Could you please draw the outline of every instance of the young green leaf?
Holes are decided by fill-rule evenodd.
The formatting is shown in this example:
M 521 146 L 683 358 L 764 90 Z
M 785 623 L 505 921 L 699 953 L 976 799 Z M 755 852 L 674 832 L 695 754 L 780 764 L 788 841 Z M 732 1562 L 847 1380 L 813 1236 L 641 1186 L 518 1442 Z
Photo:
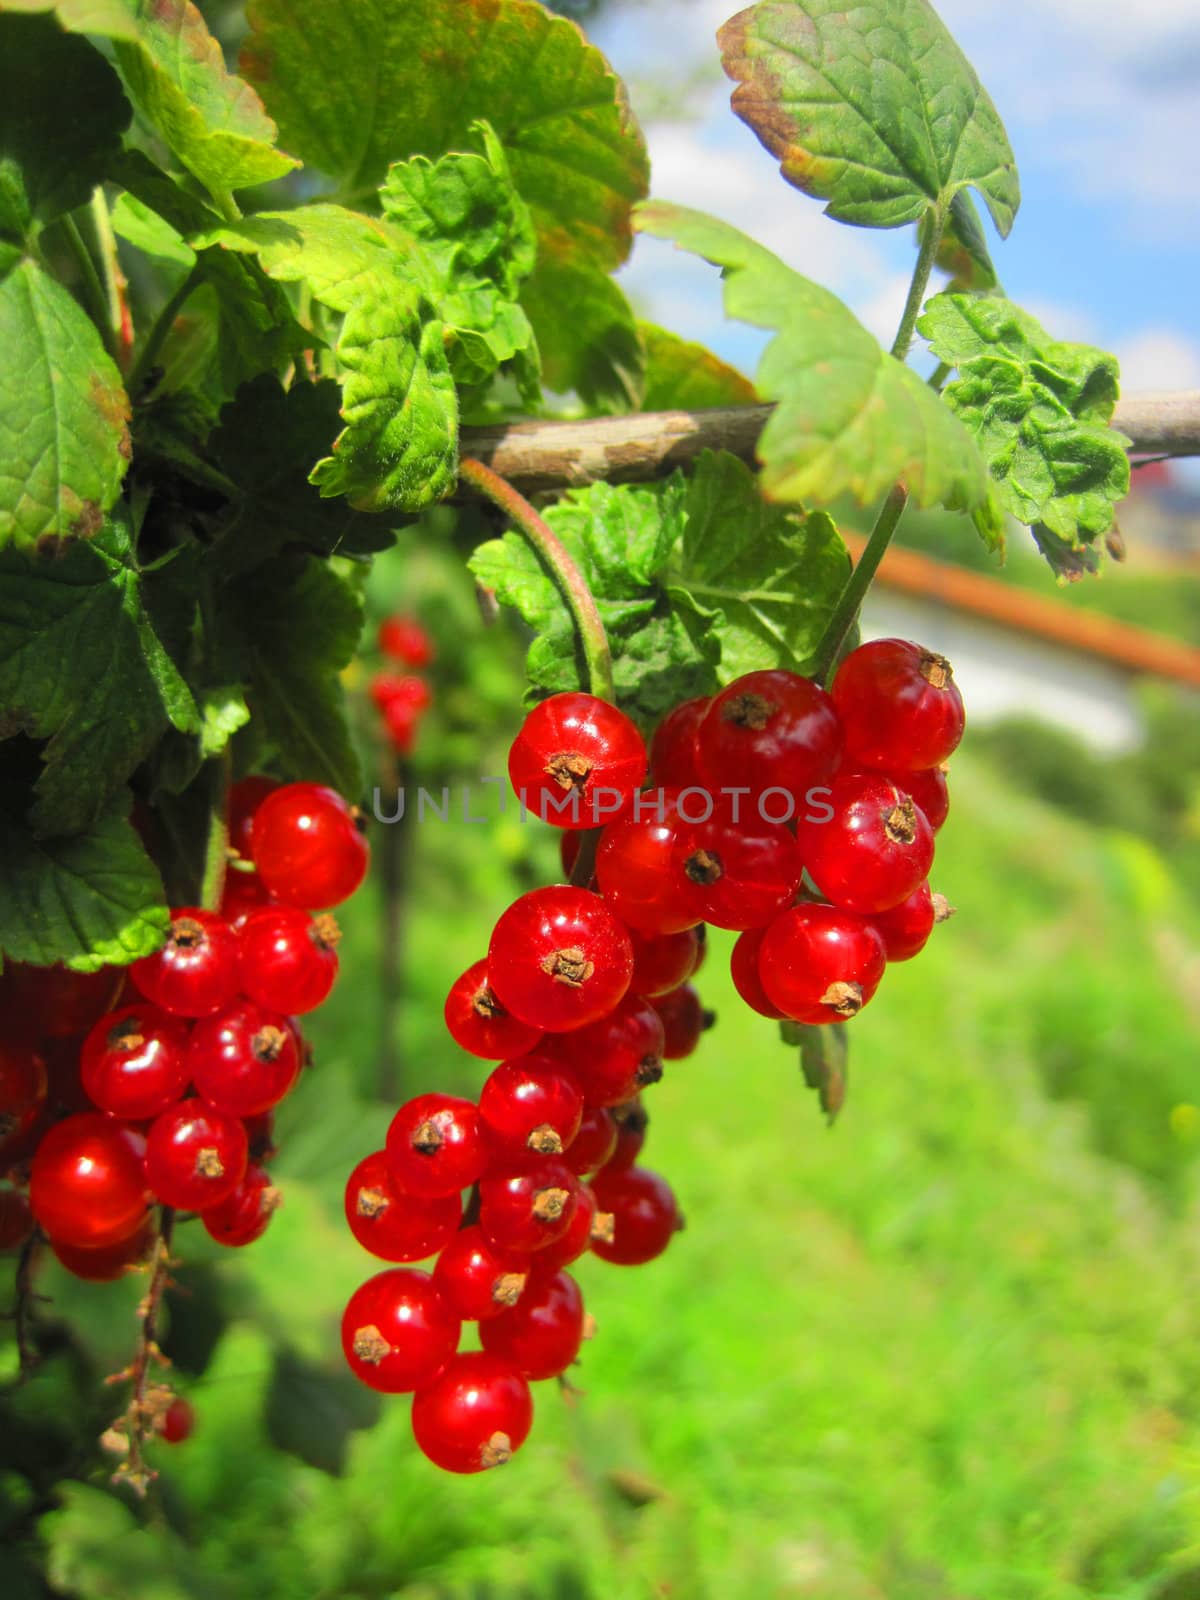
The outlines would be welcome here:
M 641 408 L 647 411 L 675 409 L 694 410 L 755 404 L 758 396 L 753 384 L 738 371 L 719 359 L 704 347 L 650 323 L 640 322 L 638 328 L 646 353 L 646 376 Z
M 957 192 L 951 202 L 936 259 L 937 266 L 951 277 L 949 288 L 980 291 L 998 288 L 998 277 L 988 249 L 981 219 L 969 192 L 964 189 Z
M 1015 162 L 1002 122 L 975 73 L 928 0 L 866 0 L 848 9 L 840 0 L 764 0 L 734 16 L 718 33 L 724 69 L 737 84 L 732 107 L 780 162 L 786 180 L 826 202 L 827 215 L 859 226 L 892 227 L 917 220 L 932 206 L 944 210 L 958 191 L 971 186 L 980 192 L 1002 237 L 1009 233 L 1020 199 Z
M 820 1106 L 831 1126 L 844 1106 L 847 1089 L 848 1040 L 846 1027 L 841 1024 L 814 1025 L 783 1022 L 780 1026 L 781 1037 L 786 1044 L 799 1047 L 801 1069 L 807 1086 L 818 1093 Z
M 762 357 L 755 381 L 760 396 L 778 402 L 759 441 L 763 491 L 772 500 L 828 502 L 846 492 L 861 504 L 872 503 L 902 478 L 916 504 L 972 510 L 986 500 L 987 484 L 982 460 L 969 433 L 916 373 L 888 354 L 834 294 L 792 270 L 770 252 L 729 225 L 689 209 L 662 202 L 648 202 L 637 209 L 637 228 L 668 240 L 724 268 L 726 313 L 777 333 Z

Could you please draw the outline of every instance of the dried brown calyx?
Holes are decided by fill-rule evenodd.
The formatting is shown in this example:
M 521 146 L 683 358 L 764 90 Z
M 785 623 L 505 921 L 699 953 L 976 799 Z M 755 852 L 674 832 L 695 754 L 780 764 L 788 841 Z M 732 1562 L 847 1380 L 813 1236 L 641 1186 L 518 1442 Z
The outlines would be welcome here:
M 724 876 L 723 864 L 719 856 L 714 852 L 701 848 L 689 855 L 684 864 L 684 870 L 688 878 L 698 885 L 706 886 L 716 883 Z
M 765 728 L 775 709 L 774 704 L 757 693 L 743 693 L 731 697 L 722 704 L 720 713 L 722 720 L 741 727 L 757 730 Z
M 352 1344 L 353 1352 L 357 1358 L 369 1364 L 378 1365 L 391 1351 L 391 1347 L 376 1325 L 372 1324 L 357 1329 L 354 1334 Z
M 951 666 L 947 658 L 935 652 L 925 651 L 922 656 L 919 665 L 919 669 L 922 675 L 933 688 L 943 691 L 953 683 L 953 674 Z
M 536 1191 L 532 1205 L 532 1213 L 539 1221 L 552 1222 L 561 1218 L 570 1198 L 569 1190 L 553 1187 Z
M 591 765 L 584 756 L 577 752 L 559 752 L 550 759 L 544 770 L 564 792 L 583 789 L 592 770 Z
M 214 1147 L 207 1146 L 201 1148 L 197 1153 L 194 1170 L 196 1175 L 212 1178 L 224 1177 L 225 1171 L 218 1149 Z
M 839 981 L 830 985 L 821 998 L 821 1003 L 828 1006 L 844 1018 L 854 1017 L 861 1009 L 864 1003 L 862 987 L 857 983 Z
M 541 970 L 555 981 L 579 989 L 594 973 L 594 965 L 583 950 L 576 946 L 548 953 L 540 962 Z
M 895 844 L 910 845 L 915 841 L 917 833 L 917 823 L 916 808 L 911 798 L 906 796 L 889 810 L 884 819 L 884 827 L 887 837 Z

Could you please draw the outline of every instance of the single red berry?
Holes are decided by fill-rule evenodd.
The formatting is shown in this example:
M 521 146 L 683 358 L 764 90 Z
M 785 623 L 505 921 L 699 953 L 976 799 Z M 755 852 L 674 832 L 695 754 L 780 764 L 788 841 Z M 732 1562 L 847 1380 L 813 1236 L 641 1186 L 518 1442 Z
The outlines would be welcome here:
M 635 961 L 629 992 L 646 997 L 653 997 L 667 993 L 687 980 L 694 972 L 700 955 L 701 943 L 696 928 L 690 928 L 676 932 L 652 936 L 630 931 Z
M 177 1395 L 164 1412 L 160 1426 L 160 1435 L 166 1444 L 178 1444 L 186 1441 L 193 1434 L 195 1423 L 195 1412 L 189 1401 Z
M 696 741 L 697 732 L 710 704 L 710 698 L 706 696 L 687 700 L 675 706 L 662 720 L 654 733 L 650 749 L 650 770 L 655 785 L 680 789 L 700 785 L 701 781 L 697 764 Z
M 945 822 L 949 811 L 949 794 L 946 768 L 941 765 L 918 771 L 885 774 L 901 791 L 907 794 L 924 814 L 935 835 Z
M 543 1380 L 559 1376 L 575 1361 L 584 1337 L 584 1300 L 576 1282 L 564 1270 L 545 1275 L 537 1271 L 517 1305 L 499 1317 L 482 1323 L 479 1333 L 484 1350 L 511 1363 L 530 1381 Z
M 534 1049 L 543 1036 L 542 1030 L 520 1021 L 506 1011 L 487 982 L 487 959 L 481 959 L 468 968 L 452 985 L 446 1000 L 444 1015 L 446 1026 L 456 1043 L 472 1054 L 486 1059 L 501 1060 L 522 1055 Z
M 379 1259 L 392 1262 L 415 1262 L 436 1254 L 453 1240 L 461 1222 L 462 1208 L 458 1192 L 428 1199 L 400 1192 L 392 1182 L 385 1151 L 380 1150 L 363 1158 L 351 1173 L 345 1189 L 345 1216 L 356 1241 Z
M 527 1439 L 532 1424 L 533 1408 L 528 1383 L 511 1363 L 483 1351 L 458 1354 L 436 1381 L 416 1394 L 412 1408 L 412 1425 L 416 1443 L 427 1458 L 444 1470 L 465 1475 L 505 1464 Z
M 145 1140 L 124 1125 L 97 1111 L 72 1115 L 46 1131 L 33 1160 L 30 1182 L 30 1201 L 35 1217 L 47 1234 L 65 1244 L 92 1247 L 106 1246 L 128 1238 L 139 1226 L 151 1200 L 143 1167 Z
M 520 1168 L 488 1170 L 480 1181 L 480 1207 L 479 1224 L 486 1242 L 499 1250 L 526 1254 L 543 1248 L 567 1232 L 578 1203 L 579 1180 L 561 1160 L 550 1158 Z
M 428 633 L 413 617 L 396 615 L 385 619 L 379 626 L 377 641 L 380 652 L 413 668 L 421 668 L 430 665 L 435 655 L 434 645 Z
M 628 994 L 610 1013 L 582 1029 L 544 1042 L 541 1053 L 570 1067 L 588 1106 L 614 1106 L 633 1098 L 639 1090 L 661 1080 L 665 1029 L 656 1008 L 659 1002 Z
M 708 820 L 682 830 L 677 843 L 677 865 L 694 887 L 704 922 L 723 928 L 738 930 L 763 926 L 794 899 L 802 874 L 801 854 L 792 833 L 782 824 L 762 821 L 756 810 L 724 802 Z
M 756 806 L 769 793 L 772 817 L 773 806 L 789 794 L 798 802 L 811 787 L 823 785 L 836 769 L 842 752 L 843 734 L 832 699 L 817 683 L 779 668 L 744 674 L 714 697 L 697 731 L 697 762 L 702 782 L 716 795 L 723 786 L 749 789 L 748 802 Z
M 731 975 L 736 989 L 743 1001 L 755 1012 L 773 1020 L 784 1020 L 787 1014 L 774 1005 L 763 988 L 759 970 L 759 956 L 766 928 L 755 928 L 742 933 L 734 945 L 731 955 Z
M 595 1238 L 592 1243 L 593 1252 L 606 1261 L 616 1264 L 640 1265 L 661 1255 L 683 1223 L 673 1191 L 664 1179 L 648 1169 L 636 1167 L 623 1171 L 607 1169 L 592 1182 L 595 1198 L 600 1209 L 612 1217 L 611 1239 Z
M 134 1120 L 152 1118 L 177 1101 L 185 1092 L 191 1075 L 187 1059 L 189 1028 L 187 1022 L 144 1001 L 112 1013 L 98 1021 L 84 1040 L 80 1057 L 80 1073 L 83 1090 L 97 1107 L 118 1117 Z
M 636 1162 L 645 1143 L 649 1120 L 649 1116 L 640 1100 L 633 1100 L 622 1106 L 614 1108 L 612 1114 L 617 1126 L 617 1141 L 612 1155 L 602 1170 L 610 1172 L 629 1170 Z
M 100 1016 L 114 1008 L 125 980 L 125 968 L 107 966 L 90 973 L 75 972 L 61 965 L 43 967 L 7 960 L 0 976 L 0 1029 L 6 1038 L 25 1039 L 35 1043 L 52 1038 L 62 1038 L 87 1031 Z
M 867 915 L 886 910 L 904 900 L 927 876 L 934 857 L 934 837 L 922 812 L 892 781 L 881 776 L 851 774 L 839 777 L 830 785 L 828 801 L 798 822 L 797 837 L 805 867 L 821 894 L 836 906 Z M 824 821 L 823 813 L 831 810 L 833 814 Z
M 911 960 L 924 948 L 936 923 L 946 920 L 954 913 L 943 895 L 931 893 L 927 882 L 923 884 L 897 906 L 871 917 L 870 921 L 882 938 L 888 963 Z
M 42 1055 L 29 1044 L 0 1041 L 0 1159 L 15 1159 L 14 1153 L 26 1136 L 32 1132 L 46 1103 L 48 1082 L 45 1061 Z
M 704 1007 L 696 990 L 689 982 L 666 995 L 656 998 L 651 1002 L 660 1017 L 664 1031 L 663 1060 L 684 1059 L 693 1053 L 703 1033 L 715 1024 L 715 1014 Z
M 33 1227 L 33 1217 L 27 1196 L 17 1189 L 5 1186 L 0 1188 L 0 1253 L 14 1250 L 27 1239 Z
M 534 1277 L 542 1282 L 578 1259 L 590 1248 L 593 1238 L 611 1238 L 612 1218 L 600 1212 L 590 1185 L 584 1184 L 580 1187 L 578 1204 L 569 1227 L 563 1235 L 538 1252 L 532 1259 L 534 1263 Z
M 600 837 L 596 860 L 596 880 L 606 902 L 623 922 L 645 935 L 663 935 L 693 928 L 703 919 L 694 885 L 678 869 L 677 844 L 687 824 L 680 812 L 680 794 L 673 790 L 656 790 L 637 796 L 630 815 L 607 825 Z M 703 803 L 693 812 L 685 808 L 686 816 L 698 818 L 704 811 Z
M 50 1247 L 61 1265 L 74 1276 L 89 1282 L 115 1282 L 146 1261 L 159 1236 L 155 1217 L 147 1216 L 130 1235 L 110 1244 L 91 1248 L 68 1244 L 59 1239 L 49 1238 Z
M 189 1018 L 211 1015 L 231 1000 L 238 990 L 239 936 L 219 915 L 199 908 L 174 909 L 166 941 L 160 950 L 131 964 L 130 975 L 137 990 L 153 1004 L 173 1014 Z
M 410 1393 L 433 1382 L 455 1354 L 462 1325 L 428 1273 L 399 1266 L 380 1273 L 359 1287 L 350 1299 L 342 1319 L 342 1344 L 345 1357 L 355 1375 L 371 1388 L 384 1393 Z
M 487 959 L 489 983 L 507 1010 L 527 1024 L 550 1032 L 577 1029 L 615 1007 L 629 987 L 634 961 L 628 931 L 598 897 L 585 889 L 553 885 L 521 895 L 501 916 L 492 934 Z
M 226 875 L 220 906 L 220 915 L 234 930 L 239 932 L 249 915 L 272 904 L 269 894 L 256 872 L 231 868 Z
M 553 695 L 530 710 L 510 750 L 508 765 L 510 780 L 526 809 L 552 825 L 564 828 L 592 828 L 621 812 L 646 775 L 646 749 L 635 725 L 612 704 L 589 694 L 569 692 Z
M 609 1160 L 617 1145 L 617 1126 L 610 1109 L 596 1106 L 585 1106 L 578 1131 L 563 1155 L 564 1163 L 578 1176 L 587 1176 L 601 1169 Z
M 252 898 L 255 905 L 266 903 L 268 897 L 257 871 L 247 869 L 254 860 L 253 827 L 256 812 L 264 800 L 282 786 L 277 781 L 260 775 L 245 777 L 231 787 L 227 811 L 228 845 L 235 858 L 235 864 L 227 874 L 221 912 L 230 922 L 235 920 L 229 910 L 235 906 L 244 911 Z
M 278 788 L 259 805 L 253 820 L 253 846 L 255 866 L 274 901 L 303 910 L 327 909 L 347 899 L 363 881 L 369 861 L 369 847 L 347 802 L 332 789 L 313 783 L 295 783 Z
M 248 1139 L 241 1120 L 196 1098 L 182 1101 L 160 1114 L 149 1127 L 146 1143 L 145 1172 L 147 1181 L 162 1204 L 188 1210 L 203 1211 L 219 1205 L 239 1187 L 248 1165 Z
M 846 731 L 846 764 L 899 773 L 935 767 L 950 757 L 962 737 L 965 719 L 962 698 L 946 658 L 909 641 L 888 638 L 869 641 L 851 652 L 839 667 L 830 692 Z
M 484 1139 L 477 1105 L 463 1098 L 440 1093 L 429 1093 L 413 1098 L 398 1109 L 386 1134 L 386 1155 L 392 1183 L 402 1193 L 432 1199 L 456 1194 L 475 1183 L 483 1173 L 490 1154 Z
M 321 1005 L 334 985 L 338 970 L 337 946 L 341 935 L 336 922 L 329 914 L 313 918 L 297 908 L 279 906 L 261 910 L 248 917 L 241 929 L 241 985 L 246 995 L 267 1010 L 289 1015 L 306 1013 Z
M 456 1314 L 464 1320 L 483 1321 L 500 1315 L 518 1303 L 527 1281 L 532 1258 L 527 1254 L 500 1250 L 490 1245 L 476 1224 L 458 1231 L 442 1250 L 433 1269 L 433 1279 Z
M 569 1069 L 554 1060 L 535 1054 L 500 1063 L 487 1078 L 479 1096 L 479 1116 L 491 1160 L 520 1162 L 532 1155 L 561 1155 L 577 1134 L 583 1109 L 583 1094 Z
M 262 1236 L 280 1202 L 280 1194 L 263 1168 L 251 1162 L 247 1167 L 241 1182 L 226 1199 L 203 1210 L 199 1215 L 206 1230 L 215 1241 L 227 1247 L 239 1248 L 250 1244 Z
M 868 920 L 854 913 L 825 905 L 803 904 L 786 910 L 765 930 L 759 956 L 759 974 L 766 997 L 790 1018 L 807 1023 L 838 1022 L 852 1017 L 872 998 L 886 967 L 884 940 Z
M 393 749 L 402 756 L 409 756 L 414 748 L 421 715 L 415 708 L 403 701 L 392 700 L 383 708 L 382 715 L 385 729 Z
M 432 691 L 426 679 L 418 676 L 383 672 L 375 675 L 371 680 L 370 689 L 371 698 L 382 713 L 394 705 L 406 707 L 412 716 L 418 717 L 431 706 L 433 698 Z
M 214 1017 L 198 1021 L 193 1028 L 187 1055 L 189 1075 L 198 1093 L 218 1109 L 240 1117 L 254 1116 L 275 1107 L 292 1089 L 300 1070 L 300 1053 L 286 1017 L 266 1010 L 252 1000 L 240 997 Z

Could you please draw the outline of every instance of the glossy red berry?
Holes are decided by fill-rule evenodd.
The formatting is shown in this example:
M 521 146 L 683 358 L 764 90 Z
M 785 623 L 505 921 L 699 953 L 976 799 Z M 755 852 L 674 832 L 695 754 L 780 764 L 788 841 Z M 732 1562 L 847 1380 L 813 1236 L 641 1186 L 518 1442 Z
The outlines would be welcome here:
M 161 1437 L 165 1443 L 174 1445 L 185 1442 L 194 1433 L 195 1421 L 195 1412 L 189 1401 L 182 1397 L 176 1396 L 164 1412 L 160 1426 Z
M 80 1058 L 81 1083 L 85 1093 L 97 1107 L 118 1117 L 134 1120 L 152 1118 L 177 1101 L 186 1089 L 191 1075 L 187 1060 L 189 1029 L 187 1022 L 146 1002 L 125 1007 L 98 1020 L 84 1041 Z
M 166 941 L 160 950 L 133 963 L 129 971 L 133 984 L 144 997 L 163 1010 L 182 1017 L 195 1018 L 213 1014 L 230 1001 L 237 992 L 239 980 L 239 946 L 237 933 L 217 914 L 198 908 L 174 909 Z
M 242 1120 L 196 1099 L 183 1100 L 159 1115 L 149 1127 L 146 1142 L 145 1172 L 147 1181 L 162 1204 L 188 1210 L 203 1211 L 221 1203 L 239 1187 L 248 1165 L 248 1140 Z
M 759 957 L 765 928 L 755 928 L 742 933 L 734 945 L 731 955 L 731 975 L 739 996 L 755 1012 L 773 1020 L 783 1020 L 787 1016 L 768 997 L 763 987 L 759 970 Z
M 872 998 L 887 965 L 883 940 L 869 921 L 854 913 L 825 905 L 805 904 L 785 910 L 765 931 L 759 955 L 759 973 L 767 998 L 793 1020 L 809 1023 L 838 1022 L 852 1017 Z
M 700 940 L 695 927 L 684 930 L 655 936 L 631 932 L 634 956 L 634 965 L 630 993 L 647 997 L 665 994 L 687 980 L 695 970 L 700 956 Z
M 862 644 L 842 661 L 830 691 L 846 731 L 846 764 L 898 773 L 933 768 L 950 757 L 962 737 L 965 719 L 962 698 L 945 657 L 909 641 L 887 637 Z
M 30 1201 L 36 1219 L 48 1235 L 70 1246 L 101 1247 L 127 1239 L 139 1226 L 151 1200 L 143 1167 L 145 1141 L 124 1125 L 96 1111 L 74 1115 L 54 1125 L 45 1134 L 34 1157 L 30 1181 Z
M 0 976 L 0 1031 L 7 1037 L 37 1042 L 52 1038 L 63 1038 L 87 1031 L 100 1016 L 114 1008 L 125 980 L 125 969 L 110 966 L 91 973 L 75 972 L 61 965 L 43 967 L 7 960 Z
M 698 993 L 691 984 L 685 984 L 668 994 L 657 998 L 651 1002 L 660 1017 L 664 1031 L 663 1060 L 683 1059 L 693 1053 L 703 1033 L 715 1024 L 715 1015 L 704 1008 Z
M 386 1155 L 392 1182 L 400 1192 L 430 1199 L 457 1194 L 479 1180 L 491 1155 L 483 1137 L 477 1105 L 463 1098 L 439 1093 L 429 1093 L 413 1098 L 399 1108 L 389 1127 L 386 1140 Z
M 435 652 L 432 640 L 421 624 L 412 617 L 401 615 L 396 615 L 387 618 L 380 624 L 377 637 L 378 646 L 381 653 L 413 668 L 423 668 L 433 661 Z
M 562 1161 L 550 1157 L 521 1168 L 489 1170 L 480 1181 L 480 1228 L 487 1243 L 498 1250 L 526 1254 L 541 1249 L 567 1232 L 578 1203 L 579 1181 Z
M 532 1155 L 560 1155 L 578 1131 L 584 1103 L 579 1085 L 568 1068 L 536 1053 L 498 1064 L 484 1083 L 479 1099 L 479 1117 L 492 1160 L 522 1162 Z
M 271 905 L 270 896 L 256 872 L 239 870 L 231 866 L 227 873 L 220 905 L 220 915 L 234 930 L 239 932 L 249 914 Z
M 504 1464 L 522 1446 L 532 1426 L 533 1408 L 528 1383 L 511 1363 L 483 1351 L 458 1354 L 437 1380 L 415 1395 L 412 1410 L 412 1427 L 418 1447 L 438 1468 L 467 1475 Z
M 415 707 L 403 700 L 392 699 L 382 708 L 382 716 L 385 729 L 393 749 L 402 756 L 410 756 L 415 746 L 421 714 Z
M 29 1044 L 0 1041 L 0 1157 L 8 1157 L 33 1129 L 47 1101 L 47 1072 L 43 1056 Z
M 621 1104 L 661 1078 L 664 1047 L 664 1028 L 656 1007 L 660 1003 L 629 994 L 609 1014 L 574 1033 L 547 1041 L 541 1052 L 570 1067 L 588 1106 L 607 1106 Z
M 761 820 L 756 809 L 724 803 L 716 808 L 711 819 L 682 830 L 677 845 L 677 866 L 693 885 L 704 922 L 733 931 L 763 926 L 792 901 L 800 884 L 803 867 L 796 839 L 786 826 Z
M 198 1093 L 216 1108 L 240 1117 L 256 1115 L 275 1107 L 293 1087 L 300 1070 L 299 1051 L 286 1017 L 266 1010 L 251 999 L 239 998 L 215 1016 L 195 1023 L 187 1053 L 189 1075 Z
M 588 1105 L 584 1110 L 578 1131 L 563 1155 L 564 1163 L 578 1176 L 587 1176 L 599 1170 L 608 1162 L 617 1146 L 617 1126 L 610 1109 Z
M 931 893 L 928 884 L 924 883 L 899 905 L 870 919 L 883 941 L 888 963 L 910 960 L 924 948 L 936 923 L 946 920 L 953 912 L 943 896 Z
M 654 733 L 650 749 L 650 770 L 653 783 L 662 787 L 682 789 L 702 784 L 697 764 L 696 739 L 699 726 L 709 708 L 710 698 L 705 696 L 687 700 L 675 706 L 662 720 Z
M 226 877 L 220 911 L 222 916 L 232 924 L 250 911 L 268 903 L 269 895 L 256 870 L 252 870 L 254 816 L 260 804 L 281 786 L 277 781 L 263 776 L 255 775 L 242 779 L 231 787 L 227 815 L 228 845 L 233 857 Z
M 379 673 L 372 678 L 370 688 L 371 698 L 380 711 L 385 712 L 391 707 L 403 707 L 415 721 L 431 706 L 433 699 L 432 690 L 424 678 L 413 675 L 400 675 L 392 673 Z
M 311 782 L 285 785 L 266 797 L 255 812 L 252 835 L 255 867 L 274 900 L 280 904 L 305 910 L 325 909 L 341 903 L 358 888 L 367 870 L 370 849 L 347 802 L 332 789 Z
M 452 985 L 446 1000 L 444 1015 L 447 1028 L 456 1043 L 472 1054 L 486 1059 L 502 1060 L 522 1055 L 534 1049 L 543 1036 L 542 1030 L 519 1020 L 506 1011 L 487 982 L 487 960 L 481 959 L 468 968 Z
M 464 1320 L 484 1321 L 500 1315 L 518 1303 L 527 1281 L 531 1259 L 529 1255 L 497 1249 L 489 1244 L 478 1226 L 474 1225 L 458 1231 L 442 1250 L 433 1269 L 433 1279 L 455 1314 Z
M 461 1324 L 428 1273 L 402 1267 L 381 1272 L 364 1283 L 351 1297 L 342 1319 L 342 1347 L 350 1368 L 366 1385 L 382 1393 L 410 1393 L 433 1382 L 456 1353 Z
M 550 1274 L 536 1273 L 516 1305 L 498 1318 L 482 1323 L 479 1333 L 484 1350 L 510 1362 L 530 1381 L 544 1380 L 560 1375 L 576 1360 L 584 1335 L 584 1308 L 582 1295 L 575 1281 L 564 1270 Z
M 5 1186 L 0 1188 L 0 1253 L 13 1250 L 23 1243 L 33 1229 L 33 1215 L 26 1195 L 16 1189 Z
M 692 929 L 702 920 L 698 897 L 691 882 L 680 872 L 677 857 L 678 841 L 687 824 L 680 815 L 678 792 L 658 789 L 637 797 L 630 815 L 606 826 L 598 844 L 595 875 L 602 896 L 619 918 L 631 928 L 651 937 Z M 700 806 L 688 816 L 700 817 L 704 806 Z
M 263 1168 L 251 1162 L 247 1167 L 241 1182 L 226 1199 L 201 1211 L 200 1218 L 207 1232 L 217 1243 L 234 1248 L 244 1247 L 262 1236 L 280 1202 L 280 1194 Z
M 428 1199 L 400 1192 L 392 1182 L 385 1150 L 367 1155 L 352 1171 L 345 1189 L 345 1216 L 356 1241 L 379 1259 L 392 1262 L 415 1262 L 432 1256 L 452 1242 L 461 1222 L 462 1208 L 458 1192 Z
M 645 778 L 647 755 L 640 734 L 631 720 L 610 703 L 589 694 L 570 692 L 553 695 L 530 710 L 511 748 L 508 763 L 510 782 L 528 811 L 555 826 L 566 828 L 595 828 L 619 813 Z
M 833 810 L 829 820 L 799 821 L 797 836 L 805 867 L 821 894 L 835 905 L 867 915 L 886 910 L 904 900 L 928 875 L 934 856 L 933 834 L 922 812 L 889 778 L 850 773 L 833 781 L 824 810 Z
M 49 1244 L 60 1264 L 74 1276 L 89 1282 L 115 1282 L 146 1261 L 159 1236 L 155 1219 L 151 1216 L 144 1219 L 130 1235 L 111 1244 L 90 1248 L 66 1243 L 50 1237 Z
M 949 810 L 949 796 L 947 774 L 944 766 L 937 766 L 919 771 L 884 774 L 902 791 L 907 793 L 924 815 L 934 833 L 938 832 L 946 820 Z
M 605 1169 L 592 1183 L 595 1199 L 601 1210 L 612 1217 L 612 1239 L 595 1238 L 592 1243 L 593 1252 L 606 1261 L 616 1264 L 639 1265 L 655 1258 L 664 1252 L 673 1236 L 683 1225 L 673 1191 L 663 1178 L 648 1169 L 636 1167 L 626 1170 Z
M 731 683 L 714 698 L 697 731 L 697 762 L 702 781 L 715 796 L 724 785 L 749 788 L 748 802 L 755 806 L 769 790 L 771 805 L 788 793 L 799 801 L 811 787 L 824 784 L 834 773 L 842 753 L 842 730 L 830 696 L 816 683 L 780 668 L 749 673 Z
M 613 1109 L 612 1114 L 617 1126 L 617 1140 L 612 1154 L 602 1171 L 625 1171 L 634 1166 L 645 1143 L 649 1121 L 649 1115 L 639 1099 Z
M 579 1201 L 569 1227 L 564 1234 L 541 1250 L 533 1257 L 535 1277 L 542 1281 L 576 1261 L 589 1249 L 594 1237 L 608 1238 L 611 1234 L 612 1219 L 599 1211 L 591 1185 L 582 1184 L 579 1193 Z
M 577 1029 L 612 1009 L 628 990 L 633 964 L 632 946 L 627 931 L 599 897 L 584 889 L 553 885 L 524 894 L 505 911 L 494 928 L 486 961 L 490 984 L 507 1010 L 529 1025 L 550 1031 Z
M 337 944 L 341 936 L 335 920 L 328 915 L 312 918 L 305 911 L 283 906 L 267 908 L 249 915 L 241 930 L 241 985 L 246 995 L 268 1010 L 289 1015 L 305 1014 L 322 1004 L 332 988 L 338 972 Z

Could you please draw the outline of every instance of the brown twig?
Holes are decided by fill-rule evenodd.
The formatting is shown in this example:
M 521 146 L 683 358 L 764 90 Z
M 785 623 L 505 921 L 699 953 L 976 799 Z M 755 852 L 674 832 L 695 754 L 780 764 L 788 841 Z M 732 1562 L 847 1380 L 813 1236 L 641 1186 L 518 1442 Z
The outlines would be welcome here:
M 150 1382 L 152 1367 L 171 1365 L 157 1343 L 158 1319 L 164 1293 L 170 1285 L 171 1247 L 175 1216 L 171 1207 L 162 1207 L 158 1238 L 156 1243 L 148 1288 L 137 1309 L 141 1325 L 136 1352 L 128 1367 L 108 1378 L 108 1383 L 131 1382 L 132 1392 L 125 1410 L 101 1439 L 107 1449 L 125 1452 L 125 1459 L 113 1475 L 113 1483 L 128 1482 L 141 1497 L 157 1474 L 145 1461 L 143 1449 L 146 1438 L 156 1432 L 161 1418 L 174 1397 L 170 1390 Z

